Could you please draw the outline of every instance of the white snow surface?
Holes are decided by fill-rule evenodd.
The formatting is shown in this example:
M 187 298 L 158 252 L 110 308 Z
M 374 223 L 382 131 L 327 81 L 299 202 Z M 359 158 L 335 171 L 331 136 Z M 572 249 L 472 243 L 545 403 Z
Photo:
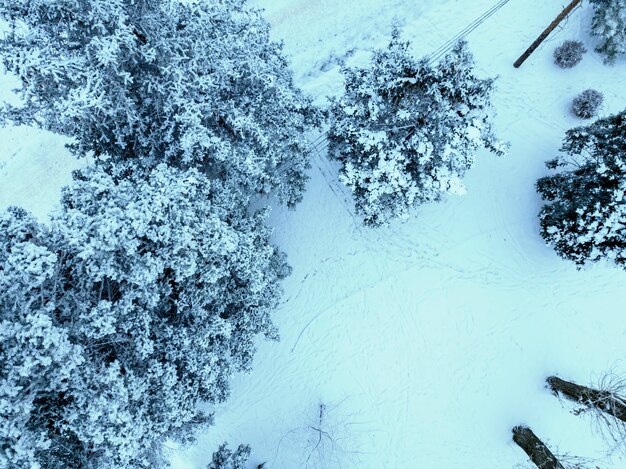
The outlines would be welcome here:
M 57 207 L 61 193 L 61 187 L 71 182 L 71 171 L 83 165 L 85 161 L 77 161 L 64 146 L 71 140 L 52 133 L 24 126 L 0 128 L 0 208 L 13 205 L 25 208 L 42 221 L 47 221 L 47 216 L 53 207 Z M 0 102 L 6 101 L 15 105 L 19 104 L 19 100 L 12 91 L 20 84 L 11 76 L 0 75 Z M 2 32 L 2 25 L 0 25 L 0 35 Z
M 177 469 L 204 468 L 221 442 L 252 445 L 251 468 L 264 461 L 271 468 L 526 468 L 527 457 L 511 440 L 511 427 L 527 423 L 555 452 L 597 459 L 599 468 L 626 467 L 626 460 L 605 441 L 587 416 L 576 416 L 544 388 L 544 378 L 552 373 L 585 384 L 594 384 L 606 370 L 625 373 L 624 353 L 626 273 L 606 263 L 579 271 L 556 255 L 539 237 L 537 214 L 542 204 L 534 189 L 535 180 L 548 172 L 543 163 L 557 154 L 565 129 L 584 123 L 568 112 L 572 98 L 590 86 L 605 94 L 604 116 L 626 107 L 626 60 L 609 68 L 593 50 L 594 41 L 588 34 L 592 7 L 585 3 L 517 70 L 511 64 L 564 7 L 563 2 L 551 0 L 512 0 L 467 37 L 484 76 L 499 75 L 495 97 L 497 136 L 512 143 L 508 157 L 498 158 L 482 151 L 465 180 L 467 195 L 420 208 L 410 220 L 379 229 L 362 229 L 336 177 L 337 167 L 320 155 L 314 159 L 308 191 L 294 212 L 276 206 L 270 221 L 275 228 L 274 240 L 288 255 L 294 272 L 284 283 L 285 297 L 274 318 L 281 334 L 281 342 L 260 342 L 252 373 L 234 378 L 230 400 L 214 409 L 215 425 L 202 433 L 194 447 L 171 449 L 172 465 Z M 254 0 L 265 9 L 276 39 L 284 40 L 299 85 L 321 102 L 342 90 L 338 62 L 365 64 L 372 49 L 386 45 L 393 23 L 401 25 L 417 56 L 432 52 L 497 2 L 493 0 Z M 66 153 L 59 138 L 23 129 L 4 129 L 0 162 L 0 205 L 20 204 L 42 218 L 55 204 L 60 186 L 69 181 L 69 171 L 79 164 Z M 575 69 L 561 70 L 552 63 L 552 50 L 565 39 L 582 39 L 590 50 Z M 326 408 L 319 422 L 320 403 Z

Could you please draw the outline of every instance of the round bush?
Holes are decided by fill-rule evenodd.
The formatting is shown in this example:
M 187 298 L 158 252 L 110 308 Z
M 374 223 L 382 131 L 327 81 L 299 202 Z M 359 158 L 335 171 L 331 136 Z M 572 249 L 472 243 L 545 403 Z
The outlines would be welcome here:
M 568 40 L 554 50 L 554 61 L 560 68 L 572 68 L 579 63 L 582 59 L 583 54 L 587 52 L 587 51 L 582 42 L 578 41 Z
M 592 89 L 589 89 L 584 91 L 573 100 L 572 107 L 572 111 L 578 118 L 588 119 L 594 117 L 597 113 L 603 102 L 604 98 L 602 93 Z

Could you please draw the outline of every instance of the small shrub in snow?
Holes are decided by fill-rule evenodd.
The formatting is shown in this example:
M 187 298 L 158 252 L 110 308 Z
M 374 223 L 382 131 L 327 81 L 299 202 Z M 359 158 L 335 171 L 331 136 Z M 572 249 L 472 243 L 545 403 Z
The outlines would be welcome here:
M 14 209 L 0 216 L 0 407 L 2 414 L 0 421 L 0 467 L 60 467 L 125 468 L 158 467 L 160 444 L 164 438 L 189 435 L 195 427 L 211 420 L 197 408 L 200 401 L 216 403 L 225 400 L 232 372 L 250 370 L 257 335 L 277 337 L 270 316 L 280 297 L 279 281 L 288 271 L 283 257 L 269 241 L 270 231 L 265 225 L 266 212 L 247 214 L 247 200 L 237 188 L 207 178 L 195 170 L 180 170 L 161 164 L 146 173 L 126 161 L 106 171 L 100 166 L 77 171 L 74 182 L 64 190 L 62 206 L 47 229 L 21 210 Z
M 592 89 L 588 89 L 579 94 L 572 102 L 572 111 L 578 118 L 588 119 L 596 116 L 603 103 L 604 98 L 602 93 Z
M 227 443 L 223 443 L 219 448 L 219 450 L 212 455 L 212 462 L 207 467 L 207 469 L 247 469 L 247 463 L 251 450 L 248 445 L 240 445 L 235 452 L 234 452 L 228 448 Z
M 562 168 L 557 174 L 538 179 L 537 190 L 546 202 L 540 213 L 541 235 L 557 252 L 560 256 L 581 265 L 607 259 L 626 269 L 626 206 L 624 196 L 626 192 L 626 110 L 618 114 L 598 120 L 589 126 L 571 129 L 567 132 L 561 149 L 564 154 L 547 163 L 549 168 Z
M 345 94 L 332 105 L 329 154 L 342 163 L 340 178 L 352 191 L 358 212 L 366 225 L 381 225 L 396 217 L 406 217 L 411 208 L 426 202 L 439 200 L 444 193 L 462 194 L 465 190 L 461 178 L 472 165 L 475 151 L 482 145 L 499 155 L 504 152 L 492 133 L 490 119 L 490 99 L 494 80 L 477 78 L 473 70 L 473 60 L 465 42 L 459 42 L 449 54 L 435 67 L 426 60 L 415 61 L 408 52 L 408 44 L 400 42 L 396 31 L 388 48 L 374 53 L 371 66 L 359 69 L 345 70 Z
M 582 59 L 583 54 L 587 52 L 587 51 L 582 42 L 576 41 L 568 40 L 554 50 L 554 63 L 563 68 L 572 68 L 579 63 Z
M 590 0 L 594 7 L 594 16 L 592 20 L 592 34 L 600 38 L 602 42 L 595 50 L 605 56 L 605 62 L 610 64 L 614 63 L 618 56 L 626 54 L 626 0 Z

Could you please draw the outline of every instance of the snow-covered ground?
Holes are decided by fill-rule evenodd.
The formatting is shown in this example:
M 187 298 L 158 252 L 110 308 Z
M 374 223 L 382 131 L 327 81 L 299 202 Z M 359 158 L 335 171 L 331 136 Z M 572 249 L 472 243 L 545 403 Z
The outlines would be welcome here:
M 204 468 L 220 442 L 251 444 L 253 451 L 250 468 L 265 460 L 271 468 L 511 468 L 524 464 L 526 457 L 510 440 L 510 428 L 525 422 L 557 452 L 603 459 L 609 447 L 584 416 L 575 416 L 542 387 L 545 376 L 555 373 L 587 385 L 609 369 L 626 373 L 623 358 L 626 321 L 622 307 L 626 302 L 626 273 L 606 264 L 580 271 L 556 255 L 539 237 L 536 215 L 541 205 L 533 183 L 547 171 L 543 162 L 556 154 L 565 129 L 581 124 L 567 109 L 575 94 L 591 86 L 606 94 L 605 115 L 626 107 L 625 60 L 610 68 L 591 51 L 574 70 L 561 70 L 552 63 L 552 49 L 565 39 L 582 39 L 592 51 L 594 42 L 587 34 L 591 6 L 579 9 L 517 71 L 511 64 L 562 9 L 564 3 L 551 0 L 512 0 L 467 37 L 483 75 L 499 75 L 495 100 L 497 132 L 512 145 L 508 156 L 500 159 L 482 152 L 466 180 L 468 195 L 421 208 L 410 221 L 375 230 L 360 227 L 333 176 L 337 169 L 320 155 L 314 161 L 308 193 L 294 212 L 277 206 L 272 215 L 276 243 L 288 253 L 294 274 L 285 281 L 284 303 L 274 316 L 283 340 L 277 343 L 260 342 L 252 374 L 235 377 L 230 400 L 216 410 L 216 423 L 190 448 L 172 449 L 173 466 L 178 469 Z M 338 63 L 365 64 L 371 50 L 386 44 L 392 24 L 401 25 L 417 56 L 430 53 L 495 4 L 495 0 L 255 0 L 263 8 L 292 61 L 298 83 L 320 102 L 342 90 Z M 69 180 L 69 170 L 77 165 L 56 137 L 14 129 L 2 131 L 0 162 L 0 204 L 19 204 L 43 217 L 58 197 L 58 187 Z M 626 467 L 626 460 L 615 454 L 596 463 L 601 468 Z M 320 403 L 326 406 L 320 423 Z
M 0 127 L 0 208 L 12 205 L 20 206 L 28 210 L 42 221 L 46 221 L 51 208 L 57 205 L 61 194 L 61 187 L 71 182 L 71 171 L 80 167 L 85 161 L 77 161 L 65 147 L 68 139 L 51 133 L 27 127 Z M 19 82 L 12 77 L 0 76 L 0 102 L 6 101 L 15 105 L 20 102 L 11 91 L 19 86 Z M 0 34 L 3 26 L 0 25 Z

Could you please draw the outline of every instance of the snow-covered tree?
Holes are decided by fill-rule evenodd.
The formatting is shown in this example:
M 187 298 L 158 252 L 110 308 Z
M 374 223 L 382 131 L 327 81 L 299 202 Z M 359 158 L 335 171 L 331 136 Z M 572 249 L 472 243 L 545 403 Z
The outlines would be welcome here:
M 357 212 L 361 214 L 366 225 L 382 225 L 395 217 L 406 218 L 411 208 L 426 202 L 439 200 L 445 193 L 463 194 L 465 190 L 461 178 L 472 165 L 476 151 L 481 145 L 500 155 L 503 151 L 502 146 L 493 136 L 490 121 L 490 99 L 494 80 L 477 78 L 473 69 L 473 59 L 465 42 L 458 42 L 451 52 L 437 65 L 432 65 L 425 59 L 418 61 L 410 56 L 407 44 L 400 41 L 396 30 L 389 47 L 375 52 L 370 67 L 345 70 L 345 93 L 332 105 L 329 154 L 341 162 L 340 180 L 352 190 L 356 203 Z
M 566 134 L 561 150 L 563 154 L 546 164 L 552 169 L 561 168 L 560 172 L 537 180 L 537 190 L 546 202 L 540 213 L 541 234 L 560 256 L 573 261 L 580 266 L 603 259 L 611 260 L 626 269 L 626 204 L 624 198 L 626 191 L 626 110 L 618 114 L 598 120 L 589 126 L 570 129 Z
M 236 179 L 245 188 L 263 193 L 276 190 L 290 205 L 298 201 L 306 181 L 308 143 L 303 134 L 318 122 L 318 112 L 294 85 L 280 45 L 269 40 L 269 26 L 258 10 L 248 7 L 245 0 L 83 0 L 0 0 L 0 17 L 9 23 L 10 30 L 0 42 L 0 52 L 5 66 L 21 80 L 24 107 L 8 107 L 4 115 L 13 122 L 39 125 L 48 130 L 75 138 L 74 149 L 80 157 L 91 150 L 98 157 L 104 155 L 119 160 L 141 158 L 144 164 L 166 162 L 179 167 L 198 167 L 212 177 Z
M 234 452 L 228 448 L 227 443 L 223 443 L 219 448 L 217 452 L 213 453 L 211 462 L 207 467 L 207 469 L 247 469 L 247 463 L 251 450 L 248 445 L 240 445 Z
M 71 377 L 84 362 L 83 349 L 70 341 L 69 331 L 55 321 L 53 292 L 58 291 L 57 276 L 58 266 L 62 261 L 50 246 L 49 233 L 22 209 L 11 208 L 0 217 L 0 446 L 0 468 L 38 467 L 39 456 L 51 450 L 56 430 L 51 422 L 47 421 L 55 396 L 63 396 L 70 387 Z
M 604 55 L 606 63 L 614 63 L 618 56 L 626 54 L 626 0 L 590 0 L 594 7 L 594 15 L 592 21 L 592 34 L 599 37 L 602 42 L 595 50 Z
M 246 198 L 239 188 L 209 179 L 196 170 L 179 170 L 160 163 L 147 174 L 126 161 L 106 170 L 100 166 L 90 167 L 75 174 L 75 182 L 64 191 L 62 209 L 51 220 L 50 228 L 43 228 L 21 210 L 11 210 L 0 219 L 0 339 L 0 405 L 3 417 L 0 427 L 1 467 L 30 467 L 37 463 L 42 467 L 153 467 L 158 465 L 159 446 L 163 439 L 185 433 L 210 419 L 198 410 L 198 402 L 222 402 L 227 396 L 231 373 L 250 369 L 256 335 L 277 337 L 270 316 L 280 297 L 279 280 L 289 272 L 282 255 L 269 242 L 270 231 L 265 225 L 266 212 L 248 214 Z

